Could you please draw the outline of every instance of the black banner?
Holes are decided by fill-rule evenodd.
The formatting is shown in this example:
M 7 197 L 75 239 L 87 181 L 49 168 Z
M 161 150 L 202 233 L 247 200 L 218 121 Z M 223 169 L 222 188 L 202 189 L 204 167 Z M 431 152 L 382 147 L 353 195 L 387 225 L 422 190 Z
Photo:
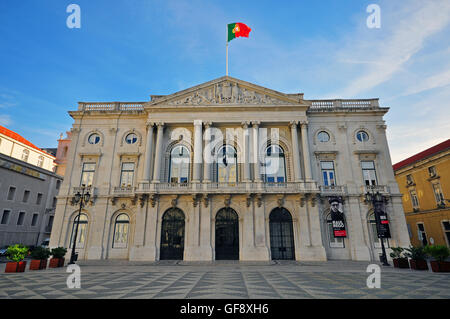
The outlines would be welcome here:
M 333 198 L 333 197 L 329 199 L 330 207 L 330 213 L 332 222 L 333 232 L 335 238 L 345 238 L 346 236 L 345 222 L 344 215 L 342 211 L 342 200 L 339 198 Z
M 388 220 L 386 212 L 382 210 L 377 210 L 375 213 L 377 232 L 378 234 L 378 238 L 391 238 L 389 224 L 389 220 Z

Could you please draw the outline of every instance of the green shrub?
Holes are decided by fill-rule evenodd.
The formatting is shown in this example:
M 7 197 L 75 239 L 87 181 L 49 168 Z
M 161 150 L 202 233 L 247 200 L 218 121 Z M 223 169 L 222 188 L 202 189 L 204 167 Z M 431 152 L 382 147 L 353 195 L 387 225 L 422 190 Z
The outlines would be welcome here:
M 47 248 L 41 247 L 39 246 L 32 250 L 31 255 L 32 259 L 39 260 L 44 260 L 48 259 L 51 254 L 49 249 Z
M 390 257 L 395 259 L 398 258 L 405 258 L 402 256 L 402 252 L 405 250 L 401 247 L 391 247 L 392 252 L 390 253 Z
M 27 255 L 29 250 L 28 247 L 25 246 L 21 244 L 17 244 L 8 247 L 7 252 L 8 259 L 12 260 L 14 262 L 21 262 Z
M 404 249 L 407 251 L 403 254 L 407 257 L 412 259 L 413 260 L 425 260 L 427 256 L 427 254 L 422 246 L 415 247 L 413 246 L 409 246 L 411 247 Z
M 436 260 L 441 262 L 448 258 L 450 255 L 450 250 L 447 246 L 441 245 L 432 245 L 430 246 L 426 246 L 425 248 L 425 252 Z
M 63 247 L 56 247 L 58 248 L 53 248 L 51 251 L 51 256 L 52 254 L 53 258 L 63 258 L 67 252 L 67 249 Z

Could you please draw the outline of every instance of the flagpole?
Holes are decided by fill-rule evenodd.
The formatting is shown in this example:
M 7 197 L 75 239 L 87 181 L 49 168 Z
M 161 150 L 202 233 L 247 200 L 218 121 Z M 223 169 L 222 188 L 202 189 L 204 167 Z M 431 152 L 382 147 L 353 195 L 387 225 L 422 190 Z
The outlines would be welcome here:
M 227 24 L 226 41 L 227 41 L 226 44 L 226 76 L 228 76 L 228 26 Z

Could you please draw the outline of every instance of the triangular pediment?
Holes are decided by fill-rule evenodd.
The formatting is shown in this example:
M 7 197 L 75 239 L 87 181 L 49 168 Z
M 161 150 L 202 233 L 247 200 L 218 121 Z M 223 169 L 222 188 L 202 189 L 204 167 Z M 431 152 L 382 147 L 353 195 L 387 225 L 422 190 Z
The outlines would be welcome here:
M 151 101 L 146 105 L 151 106 L 159 105 L 163 106 L 201 106 L 224 105 L 298 105 L 304 104 L 302 100 L 288 95 L 228 76 L 225 76 L 190 88 L 167 96 L 154 96 Z

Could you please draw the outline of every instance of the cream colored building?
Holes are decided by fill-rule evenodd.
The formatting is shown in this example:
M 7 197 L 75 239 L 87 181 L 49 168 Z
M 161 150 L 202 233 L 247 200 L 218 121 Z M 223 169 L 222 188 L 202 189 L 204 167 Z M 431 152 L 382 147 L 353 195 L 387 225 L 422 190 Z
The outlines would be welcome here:
M 321 261 L 331 259 L 360 260 L 378 260 L 381 251 L 371 204 L 364 202 L 364 195 L 369 189 L 381 192 L 388 199 L 384 207 L 388 215 L 391 237 L 385 244 L 389 246 L 408 246 L 410 242 L 403 212 L 401 196 L 394 176 L 385 132 L 386 126 L 383 117 L 389 108 L 380 107 L 377 99 L 355 100 L 305 100 L 302 94 L 285 94 L 230 77 L 223 77 L 167 96 L 152 96 L 149 102 L 79 103 L 78 110 L 69 112 L 74 120 L 64 181 L 59 194 L 50 246 L 71 246 L 78 208 L 71 200 L 82 184 L 90 185 L 91 199 L 81 214 L 77 244 L 80 259 L 123 259 L 148 261 L 164 259 L 203 260 L 228 259 L 253 260 L 288 259 Z M 347 237 L 334 238 L 328 198 L 340 197 Z
M 24 138 L 18 134 L 0 125 L 0 153 L 17 159 L 28 163 L 35 166 L 54 172 L 56 164 L 54 163 L 55 157 L 47 153 L 41 149 L 37 147 Z

